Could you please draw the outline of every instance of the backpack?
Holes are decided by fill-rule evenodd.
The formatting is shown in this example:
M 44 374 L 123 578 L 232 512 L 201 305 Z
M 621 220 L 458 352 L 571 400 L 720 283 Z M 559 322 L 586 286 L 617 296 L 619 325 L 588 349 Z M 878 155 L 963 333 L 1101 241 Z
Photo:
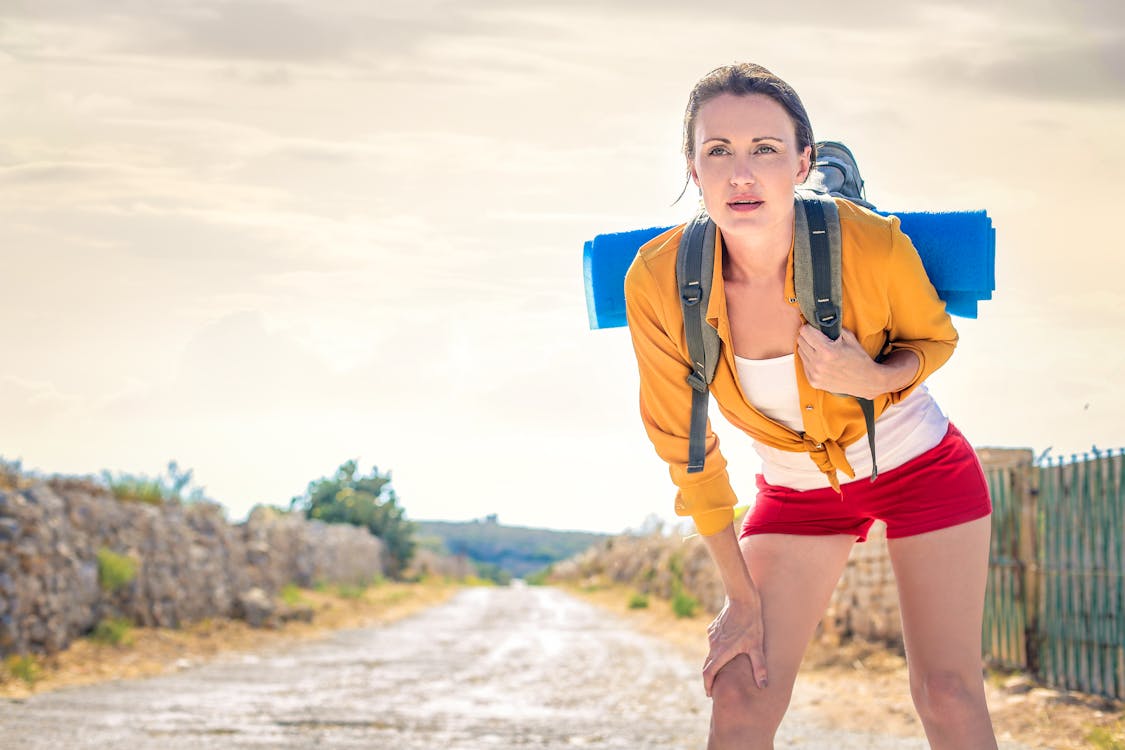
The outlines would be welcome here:
M 816 143 L 817 158 L 805 183 L 795 191 L 794 282 L 801 314 L 834 341 L 840 336 L 841 261 L 841 240 L 838 210 L 832 196 L 839 196 L 871 210 L 875 207 L 865 200 L 864 187 L 855 158 L 843 143 L 827 141 Z M 710 386 L 719 360 L 720 342 L 717 331 L 705 320 L 714 265 L 715 224 L 702 210 L 685 228 L 678 247 L 677 277 L 692 372 L 685 378 L 693 391 L 690 423 L 688 473 L 702 472 L 705 458 L 705 434 Z M 863 411 L 872 459 L 871 482 L 877 477 L 874 438 L 874 406 L 872 400 L 856 397 Z

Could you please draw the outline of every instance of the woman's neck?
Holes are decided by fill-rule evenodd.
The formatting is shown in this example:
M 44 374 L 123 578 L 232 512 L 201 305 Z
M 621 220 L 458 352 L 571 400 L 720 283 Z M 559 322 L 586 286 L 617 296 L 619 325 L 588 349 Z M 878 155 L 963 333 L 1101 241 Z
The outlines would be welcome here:
M 783 280 L 786 274 L 793 236 L 793 227 L 791 222 L 778 225 L 753 236 L 742 235 L 724 236 L 725 251 L 723 268 L 724 280 L 730 282 L 758 282 L 767 281 L 780 276 Z

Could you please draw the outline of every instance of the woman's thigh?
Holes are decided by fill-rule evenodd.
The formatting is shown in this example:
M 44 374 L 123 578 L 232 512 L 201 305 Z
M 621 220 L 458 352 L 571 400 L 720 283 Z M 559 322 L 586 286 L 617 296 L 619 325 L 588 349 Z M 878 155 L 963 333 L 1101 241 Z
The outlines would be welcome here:
M 895 574 L 899 595 L 905 647 L 912 675 L 954 672 L 979 678 L 981 666 L 981 638 L 984 597 L 987 580 L 991 518 L 987 516 L 973 521 L 918 535 L 888 540 L 888 548 Z
M 776 687 L 784 693 L 786 702 L 805 650 L 839 580 L 856 537 L 852 535 L 807 536 L 783 534 L 753 534 L 743 538 L 740 543 L 744 558 L 761 598 L 764 629 L 764 646 L 771 690 Z

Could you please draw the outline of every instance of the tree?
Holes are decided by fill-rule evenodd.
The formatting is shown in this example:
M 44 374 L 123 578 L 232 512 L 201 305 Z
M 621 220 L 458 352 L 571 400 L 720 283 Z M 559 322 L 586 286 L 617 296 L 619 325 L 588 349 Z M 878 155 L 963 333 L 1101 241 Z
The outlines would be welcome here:
M 399 506 L 397 495 L 392 487 L 390 473 L 382 474 L 373 466 L 370 476 L 356 476 L 357 462 L 350 460 L 340 466 L 333 477 L 319 479 L 309 483 L 306 493 L 291 500 L 290 508 L 304 512 L 307 518 L 320 520 L 330 523 L 347 523 L 365 527 L 384 542 L 388 553 L 388 575 L 399 577 L 413 556 L 415 545 L 415 525 L 405 518 L 403 508 Z

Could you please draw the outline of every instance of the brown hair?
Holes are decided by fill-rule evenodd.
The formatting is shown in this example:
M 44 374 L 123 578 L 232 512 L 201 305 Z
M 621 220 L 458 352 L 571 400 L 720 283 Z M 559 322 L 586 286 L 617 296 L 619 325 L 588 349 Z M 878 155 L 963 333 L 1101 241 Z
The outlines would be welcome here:
M 795 90 L 783 80 L 762 66 L 751 63 L 737 63 L 716 68 L 699 80 L 690 93 L 684 117 L 683 134 L 683 153 L 689 163 L 695 158 L 695 125 L 699 110 L 708 101 L 723 94 L 742 96 L 757 94 L 769 96 L 786 110 L 795 128 L 798 149 L 802 150 L 807 146 L 811 148 L 811 161 L 815 164 L 816 148 L 811 125 L 805 108 Z

